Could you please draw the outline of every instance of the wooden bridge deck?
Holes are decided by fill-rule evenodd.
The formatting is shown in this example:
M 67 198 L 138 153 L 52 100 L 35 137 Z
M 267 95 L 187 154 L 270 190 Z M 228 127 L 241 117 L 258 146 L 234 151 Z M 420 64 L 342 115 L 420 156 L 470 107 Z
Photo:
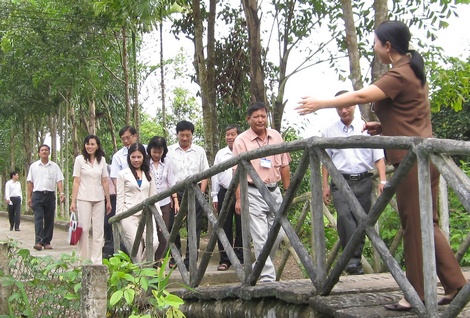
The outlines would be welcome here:
M 191 307 L 191 314 L 195 308 L 192 304 L 203 301 L 205 305 L 200 315 L 196 312 L 190 317 L 211 317 L 211 309 L 216 310 L 219 304 L 231 309 L 230 317 L 238 317 L 242 315 L 244 308 L 237 304 L 240 300 L 250 300 L 255 303 L 270 299 L 282 307 L 298 306 L 297 311 L 290 308 L 288 317 L 306 317 L 323 318 L 327 317 L 350 318 L 379 317 L 418 317 L 412 312 L 394 312 L 384 309 L 383 305 L 397 302 L 403 296 L 392 276 L 388 272 L 379 274 L 369 274 L 358 276 L 342 276 L 329 296 L 316 296 L 314 288 L 310 280 L 306 279 L 259 284 L 252 287 L 243 287 L 238 284 L 228 284 L 213 286 L 206 286 L 198 287 L 194 291 L 184 290 L 172 291 L 185 299 L 185 307 Z M 460 313 L 459 317 L 470 317 L 470 304 Z M 470 269 L 466 268 L 464 272 L 466 278 L 470 279 Z M 273 316 L 266 313 L 263 317 L 287 317 L 282 314 Z M 438 296 L 441 297 L 445 293 L 439 285 L 438 290 Z M 439 308 L 440 314 L 446 308 L 443 306 Z M 235 311 L 240 307 L 240 313 Z

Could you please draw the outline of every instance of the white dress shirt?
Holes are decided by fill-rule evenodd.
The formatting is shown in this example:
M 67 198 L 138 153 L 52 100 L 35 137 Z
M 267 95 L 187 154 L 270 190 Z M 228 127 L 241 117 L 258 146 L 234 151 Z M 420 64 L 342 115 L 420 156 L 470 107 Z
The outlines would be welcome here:
M 326 149 L 327 152 L 338 170 L 344 174 L 349 174 L 362 173 L 370 170 L 374 168 L 374 163 L 378 160 L 384 158 L 384 153 L 383 149 L 357 148 L 351 148 L 349 149 Z M 328 127 L 322 132 L 322 137 L 345 137 L 361 135 L 368 136 L 367 132 L 362 132 L 362 128 L 365 123 L 361 120 L 355 118 L 351 124 L 347 126 L 340 120 L 339 120 Z
M 21 184 L 19 181 L 15 181 L 11 179 L 5 183 L 5 200 L 10 200 L 11 197 L 18 197 L 22 198 L 22 195 Z
M 197 145 L 193 144 L 186 151 L 181 148 L 177 142 L 176 144 L 170 145 L 168 148 L 167 161 L 171 164 L 173 173 L 175 177 L 175 181 L 178 182 L 184 180 L 193 175 L 204 171 L 205 170 L 209 169 L 209 166 L 205 150 L 201 147 Z
M 27 177 L 27 181 L 33 183 L 33 192 L 38 191 L 49 191 L 54 192 L 57 186 L 57 182 L 63 181 L 64 177 L 58 165 L 50 160 L 45 165 L 39 160 L 31 164 Z
M 212 196 L 212 202 L 218 202 L 218 196 L 217 196 L 221 186 L 227 190 L 232 179 L 233 174 L 233 170 L 234 169 L 230 168 L 226 170 L 215 175 L 211 178 L 212 188 L 211 194 Z M 232 152 L 228 146 L 219 150 L 216 155 L 214 161 L 214 165 L 219 164 L 232 158 L 233 156 Z

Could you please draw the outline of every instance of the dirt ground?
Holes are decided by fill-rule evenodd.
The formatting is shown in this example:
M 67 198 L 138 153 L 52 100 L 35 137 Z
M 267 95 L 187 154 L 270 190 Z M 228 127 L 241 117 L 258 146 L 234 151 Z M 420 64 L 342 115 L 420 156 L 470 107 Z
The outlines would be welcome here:
M 282 280 L 290 280 L 301 279 L 306 278 L 303 273 L 302 270 L 297 263 L 292 255 L 289 254 L 289 256 L 282 272 L 281 279 Z M 279 269 L 281 261 L 282 261 L 284 254 L 286 250 L 282 247 L 277 253 L 274 261 L 276 269 Z

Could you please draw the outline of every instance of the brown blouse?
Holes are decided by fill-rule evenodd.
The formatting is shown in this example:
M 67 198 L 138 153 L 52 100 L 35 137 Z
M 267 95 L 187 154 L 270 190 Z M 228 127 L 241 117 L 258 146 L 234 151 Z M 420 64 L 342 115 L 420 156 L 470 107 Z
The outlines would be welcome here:
M 406 56 L 398 61 L 395 66 L 373 84 L 383 91 L 389 97 L 374 104 L 374 110 L 382 125 L 382 135 L 387 136 L 407 136 L 432 137 L 432 129 L 430 115 L 430 104 L 428 98 L 428 87 L 426 83 L 423 87 L 421 82 L 416 76 L 410 66 L 410 57 Z M 407 150 L 386 149 L 386 156 L 389 163 L 394 164 L 400 163 L 406 154 Z

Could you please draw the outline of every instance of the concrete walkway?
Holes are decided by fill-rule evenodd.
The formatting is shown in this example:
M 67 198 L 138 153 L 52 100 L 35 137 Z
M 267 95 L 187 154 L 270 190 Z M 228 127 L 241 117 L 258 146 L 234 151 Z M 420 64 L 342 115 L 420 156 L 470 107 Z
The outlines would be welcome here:
M 19 242 L 19 247 L 24 248 L 29 250 L 33 256 L 43 256 L 48 255 L 59 258 L 61 254 L 70 254 L 74 251 L 78 254 L 78 245 L 72 246 L 67 243 L 69 221 L 64 221 L 56 220 L 53 237 L 51 243 L 53 250 L 44 250 L 38 251 L 33 248 L 35 241 L 34 218 L 30 215 L 21 215 L 20 231 L 9 231 L 8 213 L 0 210 L 0 242 L 11 238 Z M 219 258 L 217 248 L 216 248 L 208 266 L 204 277 L 201 283 L 203 285 L 207 284 L 211 285 L 225 283 L 232 283 L 239 282 L 237 277 L 233 268 L 231 268 L 225 272 L 217 271 Z M 171 281 L 175 283 L 182 283 L 182 279 L 178 270 L 174 270 L 171 275 Z M 201 249 L 205 249 L 205 242 L 201 238 Z M 182 239 L 182 244 L 185 245 L 185 240 Z M 185 247 L 181 248 L 184 252 Z
M 53 237 L 51 244 L 53 248 L 52 250 L 44 250 L 38 251 L 32 248 L 35 243 L 35 238 L 34 221 L 33 216 L 28 215 L 22 216 L 20 226 L 20 231 L 10 231 L 10 229 L 7 212 L 0 212 L 0 241 L 6 240 L 11 238 L 19 242 L 20 248 L 24 248 L 30 250 L 32 256 L 41 256 L 48 255 L 59 258 L 61 254 L 70 254 L 74 251 L 78 254 L 78 246 L 70 246 L 67 241 L 68 231 L 67 233 L 68 225 L 68 221 L 56 221 Z

